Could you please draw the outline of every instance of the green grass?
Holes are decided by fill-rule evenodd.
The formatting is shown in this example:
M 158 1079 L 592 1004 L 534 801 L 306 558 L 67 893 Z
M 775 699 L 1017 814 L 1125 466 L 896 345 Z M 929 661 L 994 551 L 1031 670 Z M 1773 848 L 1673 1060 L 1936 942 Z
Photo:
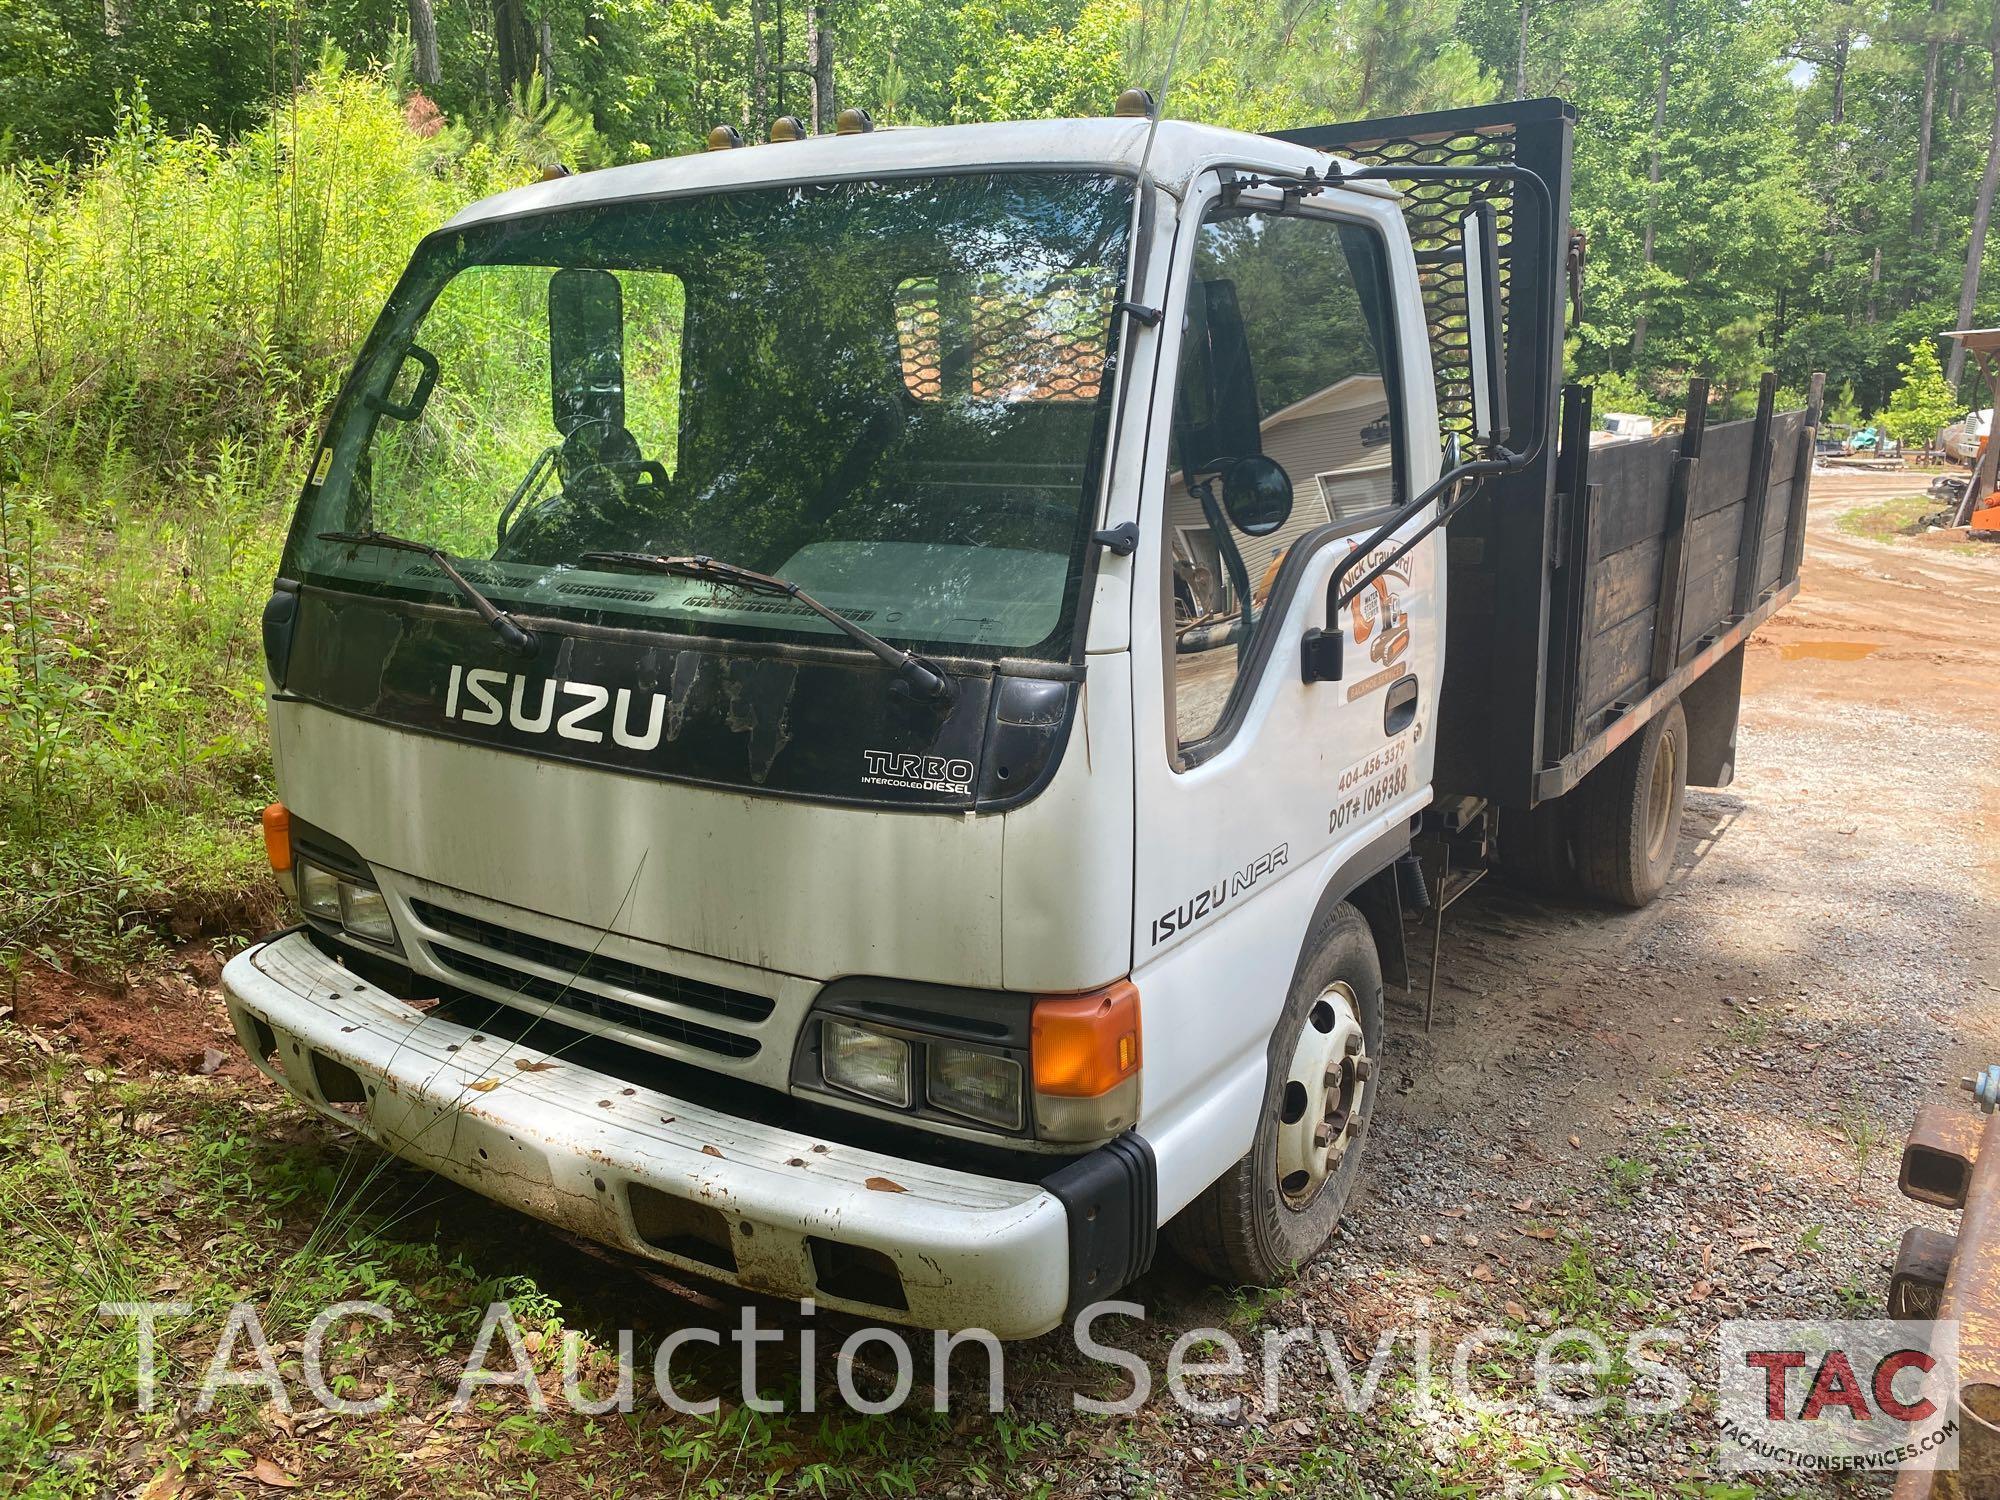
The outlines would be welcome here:
M 179 938 L 251 930 L 273 914 L 255 832 L 255 813 L 270 798 L 258 628 L 282 538 L 327 402 L 415 242 L 468 200 L 534 175 L 532 164 L 507 143 L 415 134 L 381 74 L 349 71 L 333 56 L 262 126 L 231 142 L 161 133 L 137 94 L 114 135 L 87 161 L 0 169 L 0 987 L 26 963 L 118 973 Z
M 1849 535 L 1875 541 L 1891 541 L 1923 534 L 1923 520 L 1942 508 L 1943 502 L 1927 495 L 1912 495 L 1893 498 L 1846 511 L 1838 519 L 1838 529 Z
M 679 1316 L 664 1293 L 650 1307 L 633 1295 L 646 1290 L 427 1175 L 331 1140 L 325 1128 L 263 1086 L 202 1079 L 127 1085 L 31 1054 L 15 1034 L 0 1060 L 0 1209 L 14 1231 L 0 1290 L 9 1314 L 0 1329 L 0 1493 L 49 1499 L 135 1490 L 169 1470 L 225 1496 L 261 1492 L 248 1473 L 263 1459 L 319 1496 L 385 1493 L 746 1496 L 764 1494 L 921 1496 L 983 1473 L 998 1483 L 1043 1467 L 1067 1442 L 1052 1424 L 1009 1413 L 988 1417 L 980 1382 L 961 1413 L 934 1414 L 919 1395 L 888 1418 L 861 1418 L 825 1397 L 821 1414 L 762 1415 L 734 1399 L 736 1347 L 726 1343 L 712 1362 L 676 1361 L 690 1395 L 722 1394 L 713 1418 L 681 1417 L 647 1396 L 656 1335 Z M 578 1416 L 556 1396 L 540 1415 L 514 1390 L 479 1397 L 464 1419 L 445 1410 L 487 1302 L 507 1298 L 540 1370 L 558 1371 L 565 1333 L 579 1336 L 585 1380 L 600 1395 L 614 1389 L 612 1316 L 640 1329 L 633 1413 Z M 258 1390 L 225 1390 L 210 1412 L 194 1411 L 194 1395 L 233 1302 L 253 1304 L 298 1411 L 289 1424 L 273 1416 Z M 297 1347 L 317 1309 L 343 1299 L 375 1300 L 393 1311 L 391 1330 L 362 1318 L 328 1337 L 326 1369 L 334 1390 L 352 1399 L 391 1397 L 381 1414 L 315 1418 Z M 160 1323 L 158 1403 L 150 1414 L 136 1410 L 137 1335 L 131 1322 L 98 1317 L 99 1303 L 154 1299 L 191 1303 L 192 1313 Z M 796 1397 L 795 1374 L 769 1378 L 767 1394 Z

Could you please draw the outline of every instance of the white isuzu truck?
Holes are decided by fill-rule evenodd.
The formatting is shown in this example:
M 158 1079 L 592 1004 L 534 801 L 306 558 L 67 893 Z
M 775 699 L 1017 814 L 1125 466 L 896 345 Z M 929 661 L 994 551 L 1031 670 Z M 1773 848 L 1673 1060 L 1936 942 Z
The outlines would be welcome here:
M 1410 943 L 1488 863 L 1627 905 L 1650 900 L 1670 872 L 1684 786 L 1729 780 L 1744 637 L 1795 590 L 1813 415 L 1776 412 L 1768 378 L 1755 419 L 1708 429 L 1699 388 L 1679 436 L 1592 447 L 1587 390 L 1560 387 L 1561 334 L 1582 261 L 1567 232 L 1570 109 L 1553 100 L 1264 137 L 1159 120 L 1135 93 L 1115 118 L 875 131 L 855 112 L 835 135 L 741 147 L 546 181 L 475 204 L 423 242 L 365 344 L 315 456 L 264 623 L 277 788 L 264 833 L 300 920 L 231 961 L 224 985 L 241 1044 L 274 1080 L 388 1150 L 532 1215 L 688 1273 L 888 1320 L 1033 1336 L 1119 1289 L 1168 1242 L 1218 1277 L 1267 1283 L 1321 1251 L 1354 1185 L 1387 1050 L 1383 988 L 1411 985 Z

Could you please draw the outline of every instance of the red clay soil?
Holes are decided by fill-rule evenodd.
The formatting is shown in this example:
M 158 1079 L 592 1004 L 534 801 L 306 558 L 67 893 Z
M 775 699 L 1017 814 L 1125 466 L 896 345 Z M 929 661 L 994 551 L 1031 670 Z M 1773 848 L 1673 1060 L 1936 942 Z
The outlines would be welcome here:
M 12 1019 L 54 1041 L 61 1037 L 90 1063 L 114 1067 L 127 1074 L 161 1071 L 247 1077 L 254 1071 L 236 1043 L 218 988 L 220 961 L 205 945 L 186 948 L 166 967 L 143 974 L 124 990 L 51 970 L 31 961 L 21 972 Z

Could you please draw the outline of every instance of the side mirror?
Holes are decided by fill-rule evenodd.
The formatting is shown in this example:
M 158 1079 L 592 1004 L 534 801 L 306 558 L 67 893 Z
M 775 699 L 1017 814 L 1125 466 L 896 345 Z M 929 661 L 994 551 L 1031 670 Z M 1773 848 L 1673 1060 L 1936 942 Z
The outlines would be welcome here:
M 564 268 L 551 275 L 548 292 L 552 418 L 555 429 L 566 437 L 587 423 L 622 429 L 624 420 L 622 287 L 612 272 L 591 268 Z
M 1261 454 L 1261 415 L 1254 368 L 1234 282 L 1224 279 L 1197 282 L 1190 290 L 1175 411 L 1176 433 L 1184 473 L 1190 477 L 1224 467 L 1225 461 Z
M 1287 471 L 1273 459 L 1260 455 L 1235 460 L 1223 471 L 1222 500 L 1231 524 L 1246 535 L 1257 538 L 1279 530 L 1291 516 L 1295 492 Z
M 1496 217 L 1491 203 L 1479 203 L 1463 217 L 1462 234 L 1474 436 L 1485 447 L 1504 445 L 1509 435 L 1505 405 L 1507 389 L 1502 323 Z

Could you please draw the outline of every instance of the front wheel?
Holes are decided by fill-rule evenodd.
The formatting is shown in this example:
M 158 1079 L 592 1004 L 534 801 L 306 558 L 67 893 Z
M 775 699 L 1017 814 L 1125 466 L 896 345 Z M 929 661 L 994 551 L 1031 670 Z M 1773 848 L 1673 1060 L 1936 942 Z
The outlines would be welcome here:
M 1383 1035 L 1381 967 L 1370 929 L 1362 913 L 1343 901 L 1322 920 L 1312 934 L 1271 1043 L 1263 1109 L 1250 1152 L 1169 1222 L 1166 1234 L 1176 1253 L 1200 1270 L 1235 1284 L 1274 1285 L 1322 1251 L 1347 1204 L 1358 1174 L 1377 1092 Z

